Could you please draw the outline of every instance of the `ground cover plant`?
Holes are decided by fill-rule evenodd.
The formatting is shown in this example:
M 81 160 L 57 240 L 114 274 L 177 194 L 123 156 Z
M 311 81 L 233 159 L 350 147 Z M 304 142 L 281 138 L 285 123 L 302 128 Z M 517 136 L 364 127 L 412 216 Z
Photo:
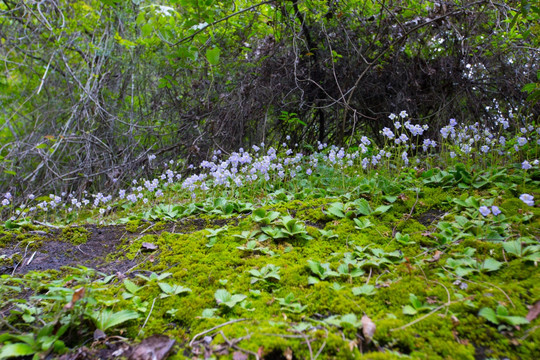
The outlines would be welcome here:
M 395 125 L 381 130 L 386 142 L 379 146 L 365 135 L 347 149 L 320 143 L 317 149 L 303 149 L 290 142 L 271 148 L 262 144 L 228 154 L 218 152 L 182 177 L 171 162 L 154 178 L 133 180 L 131 186 L 112 194 L 54 194 L 17 199 L 10 193 L 3 194 L 0 270 L 0 359 L 16 357 L 79 359 L 120 354 L 137 359 L 143 347 L 170 359 L 221 357 L 237 359 L 258 358 L 314 359 L 351 358 L 382 359 L 407 358 L 444 359 L 540 359 L 540 270 L 540 216 L 536 201 L 540 195 L 538 153 L 540 129 L 526 118 L 509 120 L 502 116 L 494 123 L 464 125 L 451 118 L 435 138 L 426 138 L 428 126 L 417 124 L 404 112 L 389 117 Z

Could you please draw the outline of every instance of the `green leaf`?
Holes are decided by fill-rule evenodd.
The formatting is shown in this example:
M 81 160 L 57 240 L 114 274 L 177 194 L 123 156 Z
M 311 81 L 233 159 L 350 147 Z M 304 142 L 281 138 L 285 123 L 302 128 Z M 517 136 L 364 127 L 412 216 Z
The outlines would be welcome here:
M 494 310 L 490 308 L 484 307 L 479 311 L 478 315 L 485 318 L 489 321 L 497 325 L 499 324 L 499 319 L 498 321 L 497 316 Z
M 409 305 L 405 305 L 402 310 L 403 314 L 408 315 L 412 315 L 410 316 L 417 314 L 418 311 L 416 309 Z
M 326 212 L 327 212 L 327 214 L 331 215 L 336 218 L 343 218 L 345 217 L 344 206 L 342 203 L 337 202 L 335 203 L 330 204 Z
M 181 285 L 168 285 L 170 284 L 160 282 L 158 285 L 164 294 L 161 294 L 162 299 L 171 295 L 177 295 L 188 292 L 191 292 L 191 289 L 184 287 Z
M 128 279 L 125 279 L 124 281 L 124 285 L 127 290 L 132 294 L 136 294 L 142 287 L 137 286 L 137 285 Z
M 222 305 L 226 306 L 230 308 L 234 307 L 236 304 L 244 300 L 244 299 L 248 296 L 239 294 L 233 295 L 231 295 L 227 290 L 223 289 L 218 289 L 215 293 L 214 298 L 215 296 L 216 301 L 220 306 Z
M 502 244 L 504 249 L 506 252 L 516 256 L 517 257 L 521 257 L 523 254 L 521 240 L 516 240 L 512 241 L 509 241 Z
M 6 359 L 12 357 L 16 357 L 30 355 L 36 353 L 35 349 L 28 345 L 23 343 L 17 343 L 13 344 L 4 345 L 0 351 L 0 359 Z
M 394 205 L 384 205 L 377 207 L 373 213 L 373 214 L 378 215 L 382 214 L 388 211 Z
M 355 201 L 356 209 L 356 210 L 359 214 L 367 216 L 368 215 L 369 215 L 373 212 L 369 204 L 369 202 L 365 199 L 362 198 Z
M 212 318 L 216 317 L 215 314 L 218 310 L 217 308 L 207 308 L 202 311 L 202 318 Z
M 489 272 L 499 270 L 502 265 L 502 263 L 492 258 L 489 258 L 485 260 L 482 265 L 482 270 L 488 271 Z
M 127 321 L 139 318 L 139 313 L 131 310 L 122 310 L 118 312 L 114 313 L 111 310 L 105 309 L 100 312 L 90 315 L 91 319 L 93 320 L 96 327 L 97 328 L 103 331 Z
M 352 291 L 355 296 L 360 295 L 367 295 L 367 296 L 375 294 L 375 286 L 367 284 L 365 284 L 359 287 L 354 287 L 352 290 Z
M 206 57 L 209 63 L 214 66 L 219 64 L 220 52 L 221 52 L 220 48 L 216 47 L 214 47 L 214 48 L 206 50 Z
M 497 316 L 497 318 L 503 321 L 508 324 L 515 326 L 529 324 L 529 322 L 526 318 L 518 316 Z
M 357 219 L 359 218 L 354 218 L 353 221 L 354 221 L 356 225 L 355 228 L 359 230 L 361 230 L 365 229 L 374 225 L 369 219 L 370 218 L 363 218 Z

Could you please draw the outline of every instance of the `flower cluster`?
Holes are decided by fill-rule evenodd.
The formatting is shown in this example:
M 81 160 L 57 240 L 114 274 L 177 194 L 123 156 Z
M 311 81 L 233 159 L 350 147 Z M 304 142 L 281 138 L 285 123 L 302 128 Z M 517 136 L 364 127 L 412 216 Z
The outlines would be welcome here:
M 84 191 L 80 197 L 73 194 L 54 194 L 37 198 L 30 194 L 14 212 L 19 217 L 37 213 L 62 210 L 68 213 L 86 207 L 95 208 L 102 214 L 111 209 L 116 201 L 130 204 L 147 203 L 164 198 L 169 188 L 183 189 L 185 194 L 194 198 L 209 191 L 225 191 L 229 189 L 251 189 L 261 186 L 313 176 L 322 167 L 331 167 L 343 174 L 352 171 L 378 171 L 379 167 L 393 171 L 399 171 L 400 167 L 423 162 L 429 151 L 434 150 L 429 157 L 443 160 L 448 158 L 452 161 L 469 159 L 471 154 L 480 154 L 485 157 L 491 154 L 504 155 L 508 160 L 520 156 L 521 169 L 528 170 L 540 164 L 538 160 L 522 160 L 526 149 L 539 141 L 540 129 L 532 126 L 510 126 L 510 120 L 502 116 L 497 117 L 492 127 L 483 127 L 478 123 L 463 126 L 456 119 L 450 119 L 448 125 L 441 128 L 439 141 L 423 137 L 429 129 L 428 125 L 413 124 L 408 118 L 407 111 L 402 111 L 398 115 L 390 114 L 395 129 L 384 128 L 381 133 L 387 144 L 381 148 L 365 134 L 361 136 L 357 145 L 352 151 L 324 143 L 317 143 L 317 151 L 306 155 L 283 143 L 283 149 L 267 147 L 264 143 L 253 145 L 247 151 L 241 148 L 227 156 L 217 149 L 208 160 L 204 160 L 198 167 L 192 165 L 186 166 L 191 175 L 184 178 L 174 169 L 175 161 L 164 162 L 164 171 L 153 179 L 134 179 L 130 188 L 119 189 L 116 196 L 101 193 L 91 194 Z M 481 206 L 478 211 L 484 216 L 501 214 L 497 206 Z M 15 204 L 9 192 L 0 197 L 0 204 L 4 207 Z M 527 205 L 534 206 L 533 195 L 523 194 L 519 198 Z M 508 133 L 513 127 L 520 130 L 513 136 Z M 156 161 L 155 155 L 148 155 L 148 161 Z

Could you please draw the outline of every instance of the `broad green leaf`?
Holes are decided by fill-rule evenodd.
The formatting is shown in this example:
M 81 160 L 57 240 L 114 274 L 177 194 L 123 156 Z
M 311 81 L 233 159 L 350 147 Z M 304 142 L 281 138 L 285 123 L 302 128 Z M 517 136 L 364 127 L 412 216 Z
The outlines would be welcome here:
M 382 214 L 386 212 L 390 209 L 391 209 L 393 205 L 384 205 L 377 207 L 373 212 L 373 214 L 378 215 Z
M 402 310 L 403 314 L 408 315 L 412 315 L 410 316 L 417 314 L 418 311 L 416 309 L 409 305 L 405 305 Z
M 326 211 L 328 215 L 329 214 L 335 217 L 336 218 L 345 218 L 344 205 L 341 203 L 331 203 Z
M 132 294 L 136 294 L 142 287 L 137 286 L 137 285 L 128 279 L 125 279 L 124 281 L 124 285 L 127 290 Z
M 484 307 L 479 311 L 478 315 L 485 318 L 489 321 L 497 325 L 499 324 L 499 319 L 498 321 L 497 316 L 494 310 L 490 308 L 486 307 Z
M 112 310 L 105 309 L 100 312 L 91 315 L 92 320 L 93 320 L 96 327 L 97 328 L 103 331 L 127 321 L 139 318 L 139 313 L 131 310 L 122 310 L 118 312 L 114 313 Z
M 0 359 L 5 359 L 13 357 L 17 357 L 29 355 L 33 354 L 37 351 L 27 344 L 21 343 L 16 343 L 14 344 L 8 344 L 3 346 L 0 350 Z
M 365 284 L 359 287 L 354 287 L 352 290 L 353 294 L 357 296 L 358 295 L 367 295 L 367 296 L 375 294 L 375 286 L 367 284 Z
M 508 324 L 515 326 L 529 324 L 529 322 L 526 318 L 518 316 L 497 316 L 497 318 L 503 321 Z
M 354 221 L 356 225 L 356 229 L 362 230 L 373 226 L 374 224 L 368 219 L 370 218 L 354 218 L 353 221 Z
M 505 251 L 517 257 L 521 257 L 523 255 L 522 248 L 521 240 L 517 240 L 505 242 L 502 244 Z
M 219 64 L 220 52 L 221 52 L 220 48 L 216 47 L 215 47 L 210 49 L 210 48 L 206 50 L 206 57 L 209 63 L 214 66 Z
M 356 210 L 359 214 L 367 216 L 368 215 L 369 215 L 373 212 L 369 204 L 369 202 L 365 199 L 362 198 L 355 201 L 356 209 Z
M 215 313 L 219 310 L 216 308 L 207 308 L 202 311 L 202 318 L 213 318 L 215 317 Z
M 502 263 L 492 258 L 488 258 L 483 262 L 482 266 L 482 270 L 488 271 L 489 272 L 499 270 L 502 265 Z

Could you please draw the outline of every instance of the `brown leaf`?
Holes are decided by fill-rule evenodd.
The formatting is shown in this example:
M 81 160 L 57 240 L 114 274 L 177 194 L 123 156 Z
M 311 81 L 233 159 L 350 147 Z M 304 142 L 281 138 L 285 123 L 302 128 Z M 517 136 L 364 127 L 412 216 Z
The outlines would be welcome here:
M 163 335 L 154 335 L 145 339 L 138 345 L 134 347 L 133 351 L 129 357 L 129 360 L 160 360 L 165 359 L 175 343 L 175 340 L 171 339 L 167 336 Z
M 262 358 L 264 351 L 264 346 L 260 346 L 257 351 L 257 356 L 258 354 L 259 358 Z
M 350 352 L 353 352 L 356 347 L 357 349 L 358 345 L 358 340 L 355 339 L 355 340 L 350 341 L 348 344 L 348 345 Z
M 431 262 L 435 262 L 439 261 L 442 254 L 442 252 L 438 250 L 437 250 L 434 254 L 432 258 L 431 259 L 427 259 L 426 261 Z
M 540 300 L 539 300 L 530 308 L 528 313 L 526 317 L 526 319 L 530 322 L 537 318 L 540 314 Z
M 366 315 L 363 315 L 362 319 L 361 317 L 362 330 L 364 337 L 368 344 L 371 340 L 376 330 L 376 326 L 374 322 Z
M 439 302 L 437 297 L 435 296 L 429 296 L 426 298 L 426 302 L 429 304 L 435 304 Z
M 283 354 L 286 360 L 292 360 L 293 358 L 293 352 L 291 348 L 289 346 L 284 352 L 284 354 Z
M 84 297 L 85 289 L 86 288 L 82 287 L 74 291 L 71 301 L 65 305 L 63 309 L 66 311 L 73 309 L 75 303 Z

